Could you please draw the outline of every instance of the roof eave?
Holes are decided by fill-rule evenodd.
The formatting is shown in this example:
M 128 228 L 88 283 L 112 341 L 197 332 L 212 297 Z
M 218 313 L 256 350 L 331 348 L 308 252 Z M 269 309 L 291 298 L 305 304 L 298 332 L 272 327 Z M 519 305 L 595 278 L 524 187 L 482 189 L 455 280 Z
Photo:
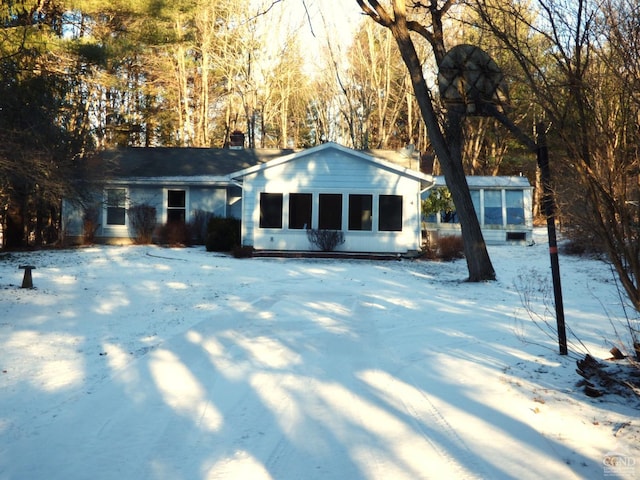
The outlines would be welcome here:
M 227 176 L 197 176 L 193 177 L 177 176 L 168 176 L 164 177 L 129 177 L 108 179 L 105 183 L 112 185 L 133 186 L 153 186 L 164 185 L 187 186 L 228 186 L 232 184 L 231 179 Z

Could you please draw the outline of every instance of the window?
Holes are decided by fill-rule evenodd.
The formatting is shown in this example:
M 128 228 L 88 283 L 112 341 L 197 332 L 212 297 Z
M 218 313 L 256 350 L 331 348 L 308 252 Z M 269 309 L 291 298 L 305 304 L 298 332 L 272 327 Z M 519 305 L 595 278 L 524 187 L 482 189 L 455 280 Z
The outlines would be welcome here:
M 444 210 L 440 212 L 440 219 L 441 223 L 449 223 L 454 224 L 459 223 L 457 212 L 456 210 Z
M 184 223 L 186 220 L 186 190 L 168 190 L 167 195 L 167 223 L 172 223 L 177 222 Z
M 349 194 L 349 230 L 372 230 L 372 195 Z
M 522 225 L 525 223 L 524 212 L 524 202 L 523 191 L 519 190 L 506 190 L 506 206 L 507 224 L 516 225 Z
M 302 193 L 293 193 L 289 195 L 289 229 L 311 229 L 312 205 L 312 194 Z
M 484 225 L 503 225 L 502 212 L 502 192 L 499 190 L 484 190 Z
M 106 225 L 125 225 L 126 219 L 126 189 L 122 188 L 115 188 L 111 189 L 106 189 Z
M 259 224 L 260 228 L 282 228 L 283 195 L 280 193 L 260 193 L 260 220 Z
M 476 215 L 479 221 L 480 221 L 481 217 L 481 207 L 480 194 L 480 190 L 470 190 L 472 201 Z
M 319 194 L 319 214 L 318 229 L 331 230 L 342 230 L 342 194 Z
M 403 221 L 402 210 L 403 197 L 398 195 L 380 195 L 379 200 L 379 218 L 378 231 L 402 231 L 402 225 Z

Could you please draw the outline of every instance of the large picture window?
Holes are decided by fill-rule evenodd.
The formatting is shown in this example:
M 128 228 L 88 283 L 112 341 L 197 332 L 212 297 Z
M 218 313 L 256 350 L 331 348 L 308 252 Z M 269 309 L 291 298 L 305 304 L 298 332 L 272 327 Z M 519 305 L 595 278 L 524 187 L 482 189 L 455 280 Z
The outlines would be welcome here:
M 312 194 L 306 193 L 291 193 L 289 196 L 289 229 L 307 229 L 311 228 L 312 208 Z
M 186 190 L 168 190 L 167 195 L 167 223 L 177 223 L 175 222 L 184 223 L 186 220 Z
M 260 193 L 260 219 L 259 224 L 260 228 L 282 228 L 283 194 L 279 193 Z
M 403 215 L 402 207 L 403 201 L 403 197 L 398 195 L 380 195 L 379 200 L 379 212 L 378 227 L 379 231 L 402 231 Z
M 502 192 L 499 190 L 484 190 L 484 225 L 503 225 L 502 212 Z
M 105 190 L 106 202 L 106 225 L 125 225 L 126 221 L 126 189 L 122 188 L 111 188 Z
M 519 190 L 506 190 L 505 194 L 507 220 L 507 224 L 514 225 L 521 225 L 525 224 L 524 211 L 524 198 L 523 191 Z
M 319 217 L 318 228 L 326 230 L 342 230 L 342 194 L 319 194 L 319 212 L 318 210 Z
M 372 230 L 372 195 L 350 194 L 349 197 L 349 230 L 364 230 L 368 231 Z

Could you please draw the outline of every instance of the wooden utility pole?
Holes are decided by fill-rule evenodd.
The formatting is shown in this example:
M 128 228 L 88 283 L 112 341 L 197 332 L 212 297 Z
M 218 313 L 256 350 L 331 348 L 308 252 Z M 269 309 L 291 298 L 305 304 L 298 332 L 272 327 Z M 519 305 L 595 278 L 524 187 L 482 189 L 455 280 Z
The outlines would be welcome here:
M 538 124 L 537 129 L 537 162 L 540 170 L 543 189 L 543 206 L 547 223 L 549 250 L 553 284 L 555 307 L 559 347 L 560 355 L 568 355 L 566 331 L 560 274 L 555 222 L 555 203 L 553 197 L 549 164 L 548 149 L 546 143 L 546 138 L 543 124 Z

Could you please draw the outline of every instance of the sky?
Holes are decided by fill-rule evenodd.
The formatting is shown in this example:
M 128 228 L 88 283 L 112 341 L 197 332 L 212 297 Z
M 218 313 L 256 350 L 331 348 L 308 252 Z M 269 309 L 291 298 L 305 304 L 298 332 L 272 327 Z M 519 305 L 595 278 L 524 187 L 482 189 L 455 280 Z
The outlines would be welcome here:
M 348 42 L 359 23 L 364 20 L 360 9 L 355 0 L 283 0 L 281 8 L 291 14 L 293 18 L 297 19 L 305 24 L 306 36 L 311 43 L 315 37 L 320 42 L 325 41 L 326 35 L 336 36 L 342 42 Z
M 194 248 L 164 248 L 156 246 L 92 246 L 74 249 L 3 253 L 0 263 L 0 479 L 184 480 L 211 479 L 295 480 L 390 479 L 634 479 L 640 475 L 640 423 L 637 402 L 613 395 L 591 398 L 578 385 L 575 362 L 588 353 L 604 360 L 624 329 L 625 316 L 609 266 L 600 260 L 559 255 L 566 317 L 571 355 L 559 356 L 556 336 L 548 329 L 549 261 L 545 230 L 535 230 L 533 245 L 488 246 L 499 279 L 495 282 L 467 283 L 465 262 L 395 261 L 255 258 L 239 259 Z M 34 264 L 33 289 L 20 289 L 24 264 Z M 527 310 L 520 299 L 525 292 L 532 303 Z
M 326 0 L 283 0 L 271 8 L 272 18 L 277 18 L 278 27 L 273 33 L 282 39 L 294 31 L 299 32 L 305 59 L 311 67 L 311 71 L 324 68 L 321 62 L 321 53 L 326 47 L 329 40 L 334 48 L 346 49 L 351 42 L 354 32 L 360 23 L 365 20 L 355 0 L 351 1 Z M 265 5 L 264 0 L 259 0 L 258 4 Z M 268 1 L 266 5 L 271 5 Z

